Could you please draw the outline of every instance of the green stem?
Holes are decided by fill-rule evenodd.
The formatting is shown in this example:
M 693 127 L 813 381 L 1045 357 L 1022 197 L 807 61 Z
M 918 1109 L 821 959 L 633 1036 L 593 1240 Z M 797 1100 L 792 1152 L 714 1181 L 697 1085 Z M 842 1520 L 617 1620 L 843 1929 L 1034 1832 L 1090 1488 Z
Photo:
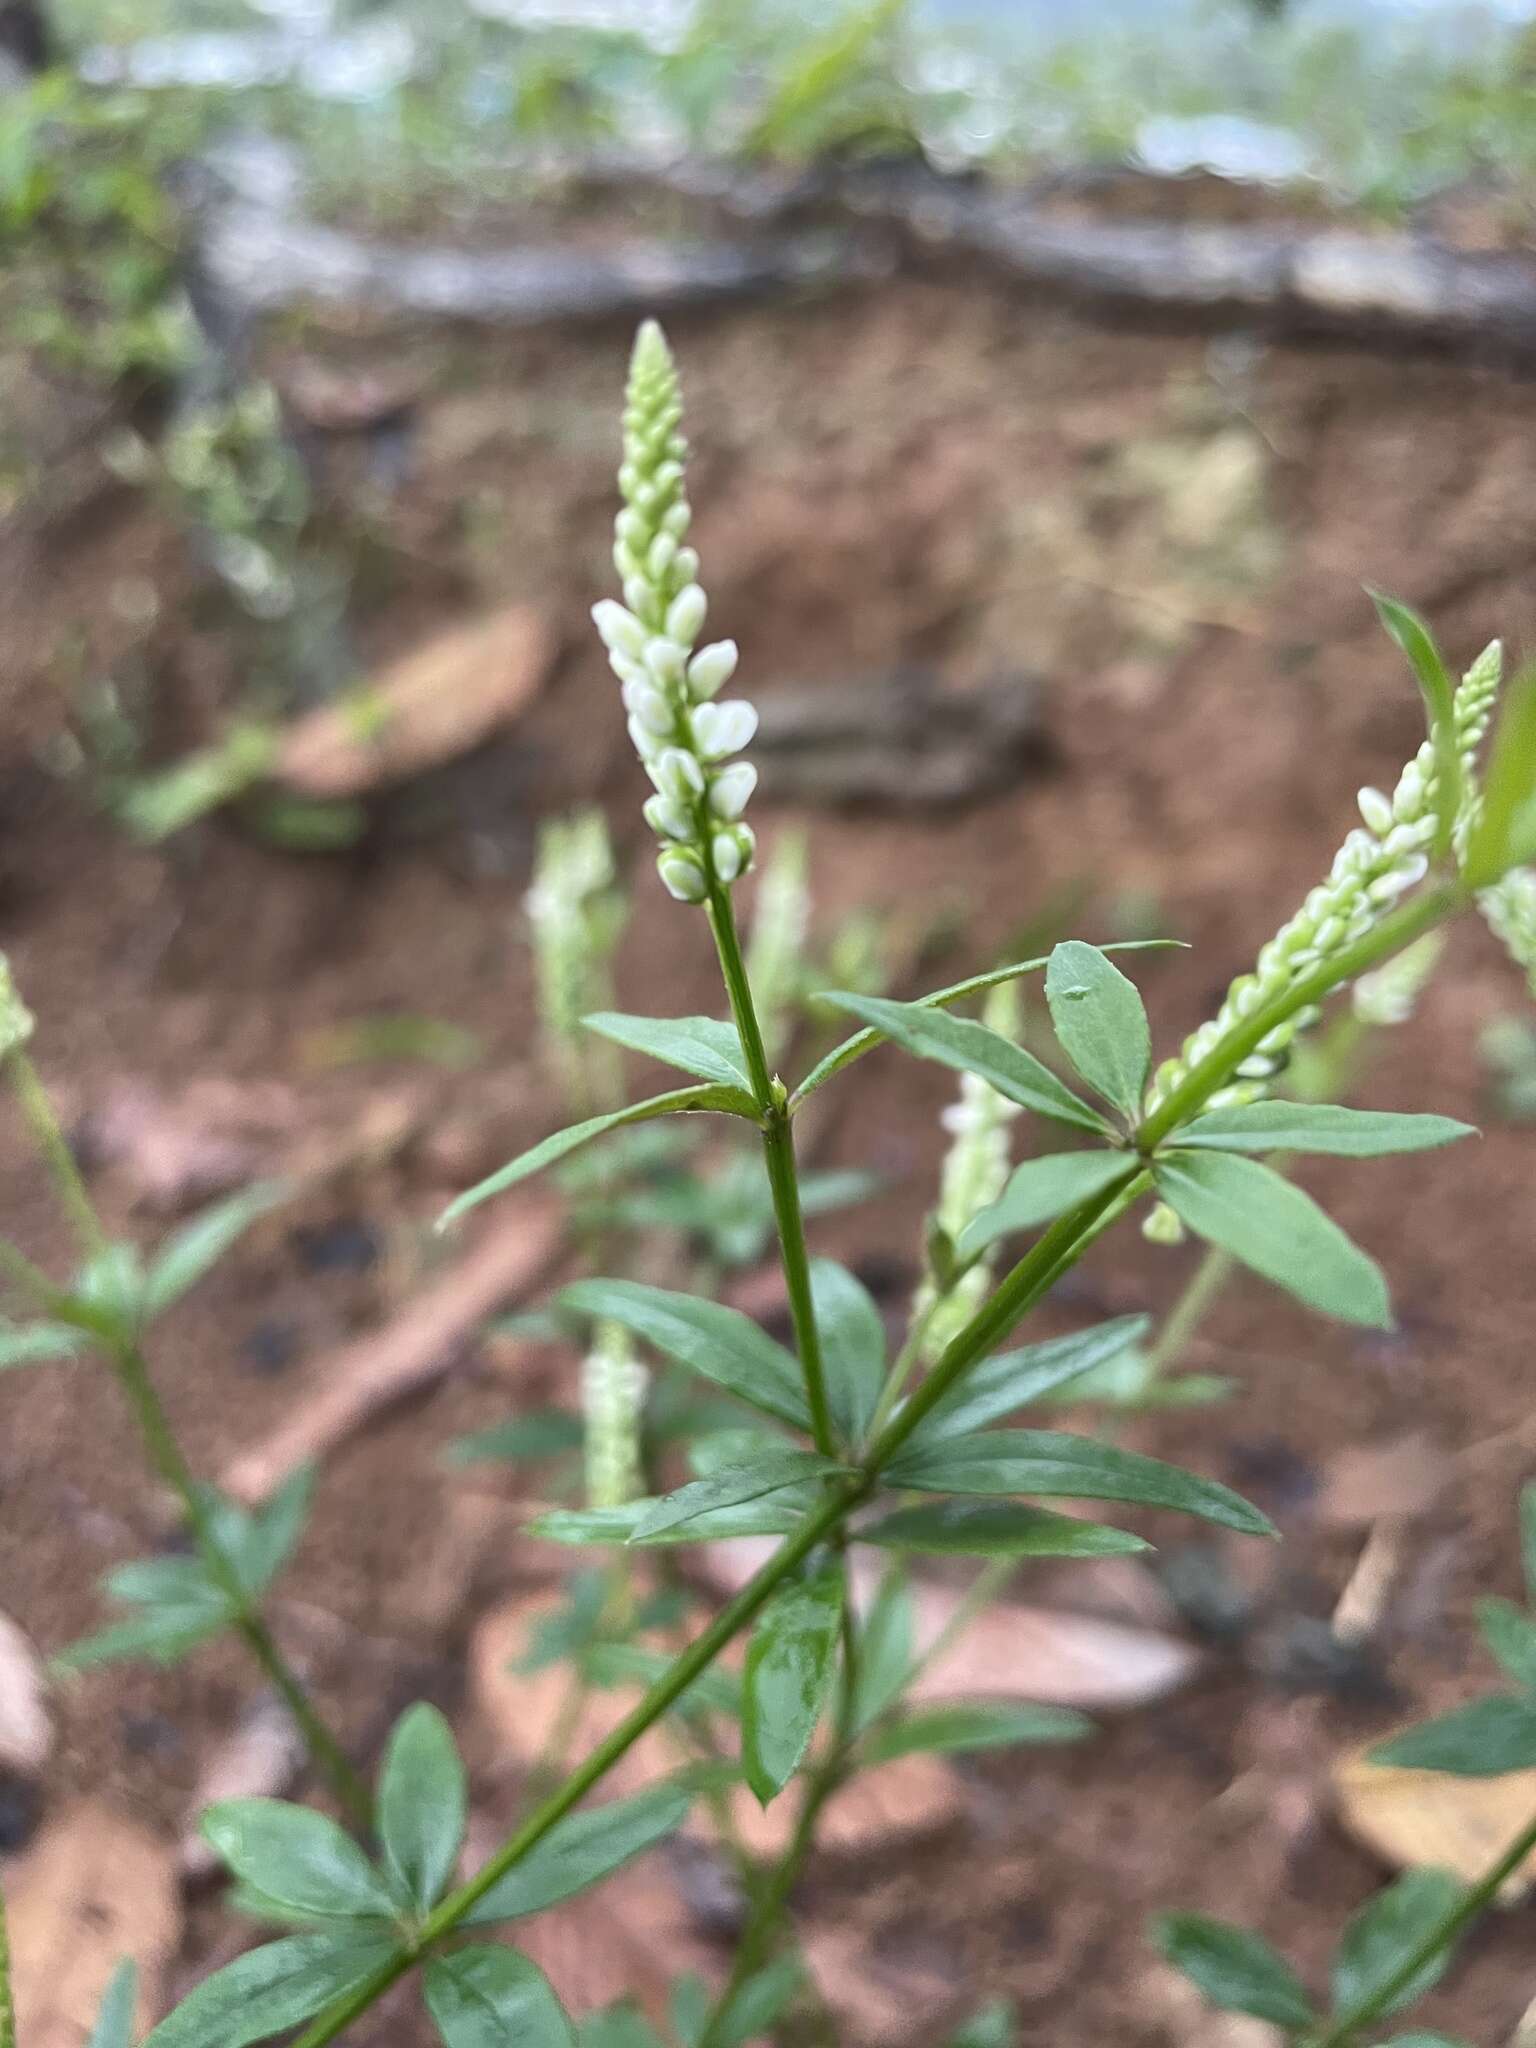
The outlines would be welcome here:
M 238 1572 L 217 1537 L 204 1495 L 188 1465 L 151 1380 L 146 1359 L 138 1345 L 123 1344 L 111 1352 L 115 1373 L 132 1409 L 153 1466 L 181 1504 L 200 1555 L 212 1580 L 230 1603 L 232 1623 L 293 1716 L 311 1756 L 354 1823 L 365 1830 L 372 1824 L 372 1801 L 366 1786 L 319 1716 L 305 1688 L 284 1657 L 257 1605 L 242 1583 Z
M 1208 1247 L 1201 1261 L 1166 1317 L 1156 1340 L 1145 1357 L 1149 1381 L 1154 1381 L 1181 1356 L 1218 1297 L 1235 1263 L 1231 1255 L 1218 1247 Z
M 12 1989 L 7 1918 L 3 1890 L 0 1890 L 0 2048 L 16 2048 L 16 2027 Z
M 741 1039 L 753 1092 L 763 1117 L 763 1148 L 779 1239 L 781 1259 L 798 1355 L 805 1381 L 814 1441 L 822 1456 L 835 1456 L 837 1441 L 826 1390 L 825 1371 L 811 1289 L 808 1253 L 797 1176 L 792 1127 L 783 1086 L 771 1077 L 728 891 L 716 882 L 708 900 L 709 915 L 732 1012 Z
M 105 1250 L 106 1236 L 47 1092 L 29 1055 L 19 1048 L 12 1051 L 4 1065 L 14 1093 L 84 1253 L 90 1258 Z
M 1384 2016 L 1423 1969 L 1455 1940 L 1462 1930 L 1488 1909 L 1507 1880 L 1516 1873 L 1536 1848 L 1536 1816 L 1477 1882 L 1469 1888 L 1402 1960 L 1396 1969 L 1308 2041 L 1308 2048 L 1350 2048 L 1357 2034 Z
M 292 2048 L 323 2048 L 458 1927 L 470 1910 L 564 1818 L 670 1707 L 764 1605 L 780 1585 L 868 1493 L 869 1481 L 853 1480 L 830 1492 L 822 1507 L 794 1533 L 624 1719 L 555 1792 L 551 1794 L 471 1879 L 445 1898 L 424 1921 L 412 1946 L 380 1967 L 364 1983 L 319 2018 L 292 2044 Z

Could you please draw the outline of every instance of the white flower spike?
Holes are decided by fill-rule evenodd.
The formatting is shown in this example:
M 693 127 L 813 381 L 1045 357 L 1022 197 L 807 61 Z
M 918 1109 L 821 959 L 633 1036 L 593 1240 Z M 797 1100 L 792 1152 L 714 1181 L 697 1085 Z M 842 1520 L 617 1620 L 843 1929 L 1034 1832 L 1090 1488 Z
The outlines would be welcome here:
M 698 580 L 698 556 L 684 543 L 692 517 L 683 482 L 687 446 L 679 431 L 683 408 L 675 365 L 661 328 L 649 320 L 639 329 L 631 360 L 618 482 L 624 506 L 616 519 L 614 557 L 625 601 L 604 600 L 593 608 L 593 619 L 619 681 L 631 738 L 657 792 L 643 807 L 646 820 L 664 843 L 657 865 L 664 887 L 681 902 L 702 903 L 715 885 L 729 886 L 752 865 L 755 839 L 741 817 L 757 780 L 750 763 L 729 760 L 749 744 L 758 726 L 755 708 L 744 700 L 714 701 L 736 669 L 735 643 L 723 640 L 694 651 L 707 614 L 707 597 Z

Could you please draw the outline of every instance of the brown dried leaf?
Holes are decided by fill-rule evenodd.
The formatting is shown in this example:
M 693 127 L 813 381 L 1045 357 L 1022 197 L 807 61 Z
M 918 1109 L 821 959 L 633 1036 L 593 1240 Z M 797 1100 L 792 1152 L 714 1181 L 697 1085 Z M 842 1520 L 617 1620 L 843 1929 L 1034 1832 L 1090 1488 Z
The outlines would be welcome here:
M 52 1748 L 54 1733 L 41 1662 L 29 1637 L 13 1619 L 0 1610 L 0 1768 L 26 1778 L 35 1778 L 41 1771 Z
M 392 664 L 343 702 L 322 707 L 306 715 L 279 740 L 273 771 L 277 779 L 304 796 L 323 800 L 355 797 L 410 777 L 470 751 L 524 710 L 548 673 L 555 641 L 543 614 L 521 604 L 441 634 Z
M 163 1976 L 179 1940 L 181 1920 L 172 1852 L 167 1844 L 102 1803 L 87 1799 L 72 1806 L 50 1825 L 8 1875 L 7 1890 L 18 2036 L 30 2048 L 78 2048 L 89 2032 L 111 1974 L 126 1956 L 139 1965 L 141 2025 L 159 2012 Z
M 952 1770 L 935 1754 L 914 1754 L 861 1772 L 827 1801 L 817 1831 L 818 1852 L 864 1857 L 889 1845 L 893 1838 L 936 1832 L 950 1823 L 959 1808 L 958 1783 Z M 777 1860 L 786 1852 L 797 1818 L 797 1798 L 791 1793 L 774 1800 L 765 1810 L 745 1786 L 733 1791 L 731 1803 L 737 1834 L 753 1856 L 765 1861 Z M 707 1827 L 707 1817 L 701 1814 L 694 1824 L 702 1833 Z
M 1395 1868 L 1440 1867 L 1470 1883 L 1476 1881 L 1522 1831 L 1536 1802 L 1536 1767 L 1491 1778 L 1460 1778 L 1445 1773 L 1370 1764 L 1363 1749 L 1346 1753 L 1333 1767 L 1333 1785 L 1339 1817 L 1345 1830 Z M 1536 1883 L 1535 1851 L 1503 1886 L 1500 1897 L 1511 1904 L 1525 1897 Z
M 1373 1444 L 1347 1446 L 1332 1457 L 1326 1466 L 1317 1506 L 1318 1520 L 1332 1527 L 1365 1527 L 1383 1518 L 1402 1518 L 1422 1514 L 1435 1504 L 1451 1473 L 1451 1461 L 1425 1432 L 1416 1431 Z
M 303 1110 L 297 1093 L 284 1083 L 203 1078 L 172 1094 L 139 1077 L 116 1078 L 81 1119 L 78 1142 L 88 1162 L 120 1169 L 145 1207 L 167 1215 L 233 1189 L 271 1171 L 278 1148 L 299 1128 Z

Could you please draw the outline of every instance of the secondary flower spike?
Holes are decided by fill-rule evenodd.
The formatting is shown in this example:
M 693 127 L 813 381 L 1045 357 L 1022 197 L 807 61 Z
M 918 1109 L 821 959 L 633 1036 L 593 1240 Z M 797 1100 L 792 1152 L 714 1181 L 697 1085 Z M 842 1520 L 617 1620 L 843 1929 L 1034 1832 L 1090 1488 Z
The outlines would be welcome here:
M 683 482 L 687 445 L 679 431 L 683 408 L 675 363 L 659 324 L 643 323 L 633 348 L 623 421 L 623 459 L 617 475 L 623 507 L 616 520 L 614 555 L 625 602 L 606 600 L 593 607 L 593 618 L 622 687 L 629 731 L 655 790 L 643 810 L 663 844 L 657 869 L 670 894 L 684 902 L 703 903 L 713 882 L 729 885 L 751 865 L 755 839 L 741 817 L 758 777 L 749 762 L 729 760 L 749 744 L 757 728 L 757 711 L 745 700 L 716 701 L 737 666 L 735 642 L 723 641 L 696 648 L 708 610 L 696 552 L 685 543 L 692 517 Z

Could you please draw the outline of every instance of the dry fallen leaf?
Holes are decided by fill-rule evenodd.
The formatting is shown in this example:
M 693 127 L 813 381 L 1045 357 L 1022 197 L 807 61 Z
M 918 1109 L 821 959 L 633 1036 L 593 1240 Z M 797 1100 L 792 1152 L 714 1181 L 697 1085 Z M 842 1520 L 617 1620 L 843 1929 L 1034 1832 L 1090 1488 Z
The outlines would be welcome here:
M 1489 1778 L 1462 1778 L 1439 1772 L 1368 1764 L 1365 1749 L 1341 1756 L 1332 1772 L 1339 1817 L 1347 1832 L 1396 1868 L 1439 1867 L 1473 1883 L 1525 1828 L 1536 1800 L 1536 1767 Z M 1524 1898 L 1536 1882 L 1536 1855 L 1532 1853 L 1501 1889 L 1500 1899 L 1512 1903 Z
M 110 1977 L 123 1958 L 133 1958 L 139 1969 L 141 2025 L 158 2013 L 165 1970 L 179 1941 L 181 1921 L 173 1854 L 168 1845 L 103 1803 L 85 1799 L 64 1811 L 6 1875 L 18 2039 L 29 2048 L 78 2048 L 88 2034 Z
M 299 1127 L 303 1113 L 297 1092 L 281 1081 L 240 1081 L 206 1077 L 172 1093 L 140 1077 L 126 1076 L 113 1080 L 80 1120 L 78 1142 L 87 1163 L 120 1170 L 139 1201 L 156 1213 L 172 1214 L 271 1172 L 276 1151 Z
M 1433 1506 L 1451 1474 L 1451 1461 L 1426 1433 L 1415 1431 L 1375 1444 L 1346 1446 L 1332 1457 L 1325 1468 L 1316 1510 L 1319 1521 L 1334 1527 L 1367 1527 L 1383 1518 L 1399 1519 L 1424 1513 Z
M 960 1807 L 959 1785 L 952 1769 L 934 1754 L 913 1754 L 861 1772 L 827 1801 L 816 1834 L 818 1853 L 867 1856 L 889 1845 L 893 1838 L 934 1832 L 948 1824 Z M 792 1791 L 763 1808 L 746 1785 L 732 1792 L 732 1811 L 738 1837 L 752 1855 L 764 1861 L 778 1860 L 787 1850 L 798 1817 L 798 1797 Z M 710 1832 L 707 1816 L 700 1810 L 693 1825 L 701 1832 Z
M 386 667 L 365 688 L 305 716 L 280 739 L 273 770 L 275 778 L 306 797 L 331 800 L 355 797 L 410 777 L 470 751 L 525 709 L 546 676 L 554 651 L 554 639 L 543 615 L 527 606 L 511 606 L 490 617 L 450 629 Z
M 190 1818 L 177 1850 L 180 1873 L 189 1881 L 200 1881 L 220 1867 L 217 1856 L 197 1826 L 198 1817 L 206 1806 L 227 1799 L 284 1796 L 297 1777 L 305 1762 L 306 1748 L 289 1711 L 274 1694 L 259 1698 L 206 1761 L 188 1805 Z
M 15 1621 L 0 1611 L 0 1768 L 26 1778 L 37 1777 L 52 1748 L 53 1732 L 41 1662 L 31 1640 Z

